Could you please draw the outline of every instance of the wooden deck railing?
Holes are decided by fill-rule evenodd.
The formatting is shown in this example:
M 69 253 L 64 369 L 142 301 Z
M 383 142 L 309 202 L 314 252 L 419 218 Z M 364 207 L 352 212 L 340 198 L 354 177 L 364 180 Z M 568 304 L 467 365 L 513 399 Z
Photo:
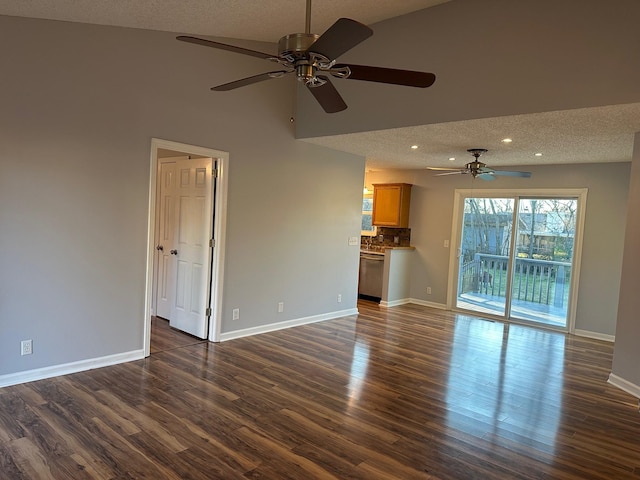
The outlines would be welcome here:
M 518 300 L 563 307 L 568 297 L 568 287 L 571 271 L 571 263 L 516 257 L 514 274 L 512 281 L 512 300 Z M 480 293 L 488 295 L 505 296 L 507 285 L 508 257 L 504 256 L 487 254 L 475 254 L 473 260 L 465 263 L 461 260 L 458 290 L 459 294 L 467 292 Z

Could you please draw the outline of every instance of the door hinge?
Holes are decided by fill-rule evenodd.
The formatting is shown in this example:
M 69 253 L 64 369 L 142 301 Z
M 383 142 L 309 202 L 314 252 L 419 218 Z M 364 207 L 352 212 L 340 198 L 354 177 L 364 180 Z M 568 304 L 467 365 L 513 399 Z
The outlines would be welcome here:
M 206 316 L 211 316 L 212 314 L 211 308 L 209 307 L 207 308 L 206 309 L 206 313 L 205 311 Z
M 215 247 L 215 239 L 210 239 L 209 243 L 209 247 Z
M 218 170 L 217 168 L 213 168 L 211 173 L 213 178 L 218 178 Z

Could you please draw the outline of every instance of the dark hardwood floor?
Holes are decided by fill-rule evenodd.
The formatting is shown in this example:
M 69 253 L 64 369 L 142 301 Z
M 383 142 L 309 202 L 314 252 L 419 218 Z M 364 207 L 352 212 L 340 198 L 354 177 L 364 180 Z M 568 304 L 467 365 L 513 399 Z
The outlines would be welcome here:
M 9 479 L 404 479 L 640 479 L 640 418 L 636 399 L 608 384 L 613 348 L 609 343 L 481 319 L 412 305 L 383 309 L 370 302 L 359 303 L 359 315 L 216 344 L 181 335 L 154 321 L 153 354 L 146 360 L 0 389 L 0 479 Z
M 206 343 L 206 340 L 202 340 L 198 338 L 184 333 L 171 327 L 168 320 L 158 317 L 153 316 L 151 323 L 151 338 L 150 353 L 153 354 L 165 351 L 201 343 Z

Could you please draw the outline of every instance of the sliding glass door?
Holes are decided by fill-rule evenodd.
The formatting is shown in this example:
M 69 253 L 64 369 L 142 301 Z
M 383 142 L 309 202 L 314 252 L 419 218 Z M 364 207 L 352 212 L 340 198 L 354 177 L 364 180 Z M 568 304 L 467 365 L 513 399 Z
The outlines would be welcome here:
M 528 322 L 538 323 L 561 329 L 567 329 L 569 324 L 569 307 L 571 303 L 571 279 L 575 269 L 574 265 L 580 201 L 579 196 L 526 196 L 512 195 L 500 197 L 495 195 L 479 195 L 461 195 L 457 220 L 458 244 L 455 308 Z
M 460 254 L 459 261 L 457 307 L 502 316 L 506 315 L 507 297 L 507 285 L 510 254 L 512 241 L 511 237 L 515 200 L 510 198 L 473 197 L 464 199 L 464 213 L 461 224 Z

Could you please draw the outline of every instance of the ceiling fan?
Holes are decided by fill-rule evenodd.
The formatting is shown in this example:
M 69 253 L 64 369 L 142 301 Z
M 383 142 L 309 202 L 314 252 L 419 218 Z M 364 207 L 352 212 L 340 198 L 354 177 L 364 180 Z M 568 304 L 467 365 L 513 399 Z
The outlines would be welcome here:
M 282 37 L 279 42 L 277 56 L 236 46 L 190 36 L 177 36 L 178 40 L 264 59 L 278 63 L 281 69 L 256 75 L 213 87 L 213 91 L 225 91 L 294 73 L 299 81 L 303 82 L 327 114 L 345 110 L 347 106 L 327 75 L 338 78 L 359 80 L 424 88 L 431 86 L 435 80 L 435 75 L 431 73 L 362 65 L 344 64 L 335 63 L 337 58 L 371 36 L 373 32 L 370 28 L 354 20 L 346 18 L 340 18 L 327 30 L 322 35 L 310 34 L 311 14 L 311 0 L 307 0 L 305 33 L 294 33 Z
M 437 176 L 459 174 L 471 174 L 474 178 L 478 177 L 484 180 L 494 180 L 494 176 L 507 176 L 528 178 L 531 177 L 531 172 L 495 170 L 486 166 L 486 164 L 479 161 L 478 158 L 489 150 L 486 149 L 476 148 L 466 150 L 475 158 L 475 160 L 467 164 L 462 168 L 432 167 L 427 167 L 428 170 L 446 171 L 435 175 Z

